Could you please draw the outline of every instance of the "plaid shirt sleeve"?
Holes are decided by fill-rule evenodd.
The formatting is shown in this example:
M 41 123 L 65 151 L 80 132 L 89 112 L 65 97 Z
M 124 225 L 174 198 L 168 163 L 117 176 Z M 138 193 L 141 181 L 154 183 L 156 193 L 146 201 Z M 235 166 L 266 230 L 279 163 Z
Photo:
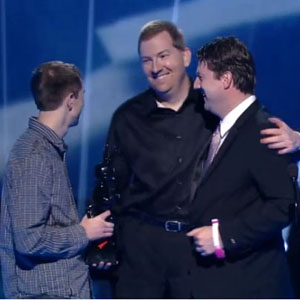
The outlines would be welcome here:
M 53 195 L 53 171 L 48 161 L 37 153 L 34 157 L 20 159 L 12 161 L 7 173 L 5 185 L 8 198 L 6 202 L 9 215 L 11 219 L 16 251 L 24 255 L 47 258 L 66 258 L 75 256 L 87 246 L 88 240 L 85 231 L 78 223 L 74 222 L 71 224 L 52 224 L 49 222 L 52 208 L 51 199 Z M 65 207 L 65 213 L 70 213 L 70 207 Z M 66 198 L 70 191 L 66 190 Z

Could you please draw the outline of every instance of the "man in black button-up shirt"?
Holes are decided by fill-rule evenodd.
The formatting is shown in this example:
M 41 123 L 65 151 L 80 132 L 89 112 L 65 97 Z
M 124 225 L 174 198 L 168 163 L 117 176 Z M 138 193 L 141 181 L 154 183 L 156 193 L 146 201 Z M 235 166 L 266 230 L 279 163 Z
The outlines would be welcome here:
M 116 172 L 118 188 L 121 194 L 120 202 L 113 208 L 118 220 L 117 240 L 121 255 L 121 264 L 118 270 L 118 278 L 116 289 L 116 298 L 162 298 L 167 296 L 174 298 L 188 298 L 192 297 L 190 283 L 196 267 L 192 245 L 185 232 L 194 224 L 189 224 L 189 206 L 201 174 L 197 174 L 197 163 L 210 141 L 211 133 L 216 124 L 216 118 L 204 111 L 202 98 L 199 92 L 193 90 L 186 69 L 190 62 L 191 54 L 184 42 L 182 34 L 171 22 L 153 21 L 143 27 L 140 34 L 138 48 L 143 70 L 150 85 L 149 89 L 126 102 L 115 112 L 111 124 L 107 141 L 109 154 Z
M 116 176 L 121 199 L 114 209 L 119 221 L 118 244 L 121 250 L 121 263 L 116 290 L 116 298 L 161 298 L 167 295 L 182 298 L 190 297 L 189 285 L 192 261 L 192 248 L 184 230 L 188 225 L 189 208 L 195 163 L 207 144 L 215 122 L 204 109 L 202 99 L 198 92 L 193 90 L 191 81 L 186 72 L 186 67 L 190 64 L 191 54 L 184 42 L 183 36 L 174 25 L 168 22 L 155 22 L 148 23 L 142 30 L 139 43 L 139 52 L 144 72 L 150 84 L 150 88 L 122 105 L 115 113 L 112 120 L 107 142 L 116 172 Z M 211 122 L 204 123 L 204 118 Z

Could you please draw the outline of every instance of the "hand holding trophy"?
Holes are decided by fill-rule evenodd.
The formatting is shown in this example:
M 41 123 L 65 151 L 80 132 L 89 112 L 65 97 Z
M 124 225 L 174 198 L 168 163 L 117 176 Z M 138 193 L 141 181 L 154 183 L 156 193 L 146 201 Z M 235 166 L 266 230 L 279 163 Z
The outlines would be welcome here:
M 114 169 L 111 165 L 111 158 L 108 150 L 110 146 L 106 145 L 105 158 L 101 164 L 96 165 L 95 170 L 95 176 L 96 182 L 91 203 L 87 209 L 87 214 L 88 218 L 94 217 L 105 211 L 109 210 L 116 202 L 120 197 L 116 190 L 116 186 Z M 114 266 L 118 264 L 115 237 L 111 237 L 105 238 L 91 242 L 86 251 L 86 263 L 91 266 L 108 265 Z M 106 219 L 106 221 L 114 223 L 114 219 L 113 215 L 109 215 Z

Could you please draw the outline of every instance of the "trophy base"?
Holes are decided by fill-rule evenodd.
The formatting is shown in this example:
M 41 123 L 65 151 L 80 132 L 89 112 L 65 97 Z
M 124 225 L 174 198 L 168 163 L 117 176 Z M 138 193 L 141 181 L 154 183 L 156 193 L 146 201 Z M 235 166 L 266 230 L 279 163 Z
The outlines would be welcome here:
M 86 252 L 85 261 L 88 265 L 98 264 L 102 262 L 107 263 L 111 263 L 112 266 L 118 265 L 118 261 L 116 252 L 116 248 L 115 243 L 109 240 L 105 240 L 100 242 L 95 242 L 89 245 Z

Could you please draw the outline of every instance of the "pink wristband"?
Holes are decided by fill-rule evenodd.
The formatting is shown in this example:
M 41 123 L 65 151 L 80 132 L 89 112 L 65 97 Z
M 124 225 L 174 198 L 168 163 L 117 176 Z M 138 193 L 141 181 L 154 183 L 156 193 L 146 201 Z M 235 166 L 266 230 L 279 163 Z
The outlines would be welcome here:
M 219 220 L 217 219 L 213 219 L 211 220 L 212 228 L 213 243 L 214 245 L 215 251 L 214 251 L 217 258 L 220 259 L 224 259 L 226 255 L 225 254 L 225 250 L 220 247 L 219 236 Z

